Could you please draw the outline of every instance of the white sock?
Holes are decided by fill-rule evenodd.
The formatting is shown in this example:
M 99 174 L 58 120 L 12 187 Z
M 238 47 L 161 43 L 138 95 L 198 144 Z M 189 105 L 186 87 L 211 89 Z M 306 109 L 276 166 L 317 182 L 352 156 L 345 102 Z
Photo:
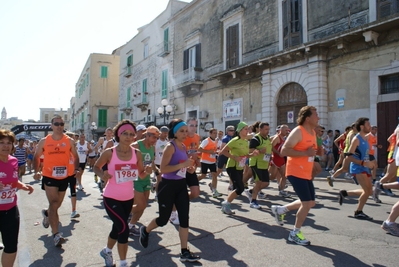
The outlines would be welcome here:
M 294 227 L 292 231 L 295 235 L 296 234 L 299 232 L 300 232 L 300 228 L 296 228 Z
M 127 264 L 126 260 L 120 260 L 120 265 L 123 266 L 121 265 L 126 265 Z
M 288 212 L 288 210 L 286 206 L 278 206 L 277 209 L 277 213 L 281 215 L 282 214 L 286 214 L 284 213 Z
M 394 222 L 390 222 L 387 220 L 385 221 L 388 226 L 390 226 L 394 224 Z
M 129 223 L 128 225 L 130 230 L 131 229 L 136 225 L 134 224 Z
M 113 251 L 106 246 L 105 249 L 107 253 L 111 252 Z

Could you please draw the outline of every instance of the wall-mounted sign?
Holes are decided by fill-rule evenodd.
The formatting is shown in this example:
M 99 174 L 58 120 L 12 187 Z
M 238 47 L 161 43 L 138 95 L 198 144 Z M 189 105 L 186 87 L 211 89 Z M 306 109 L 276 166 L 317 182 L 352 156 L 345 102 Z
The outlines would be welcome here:
M 294 111 L 288 111 L 287 114 L 287 123 L 293 123 L 294 121 Z
M 237 100 L 229 101 L 224 101 L 223 106 L 223 117 L 224 119 L 241 117 L 242 115 L 242 108 L 241 110 L 242 103 L 242 99 Z
M 344 106 L 344 98 L 342 97 L 340 98 L 338 98 L 337 101 L 338 108 L 343 108 Z

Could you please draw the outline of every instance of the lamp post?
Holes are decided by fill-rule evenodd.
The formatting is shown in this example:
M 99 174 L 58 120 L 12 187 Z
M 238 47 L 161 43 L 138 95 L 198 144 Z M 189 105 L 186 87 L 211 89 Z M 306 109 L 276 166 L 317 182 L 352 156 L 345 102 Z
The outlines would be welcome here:
M 163 118 L 163 125 L 166 125 L 166 119 L 168 119 L 170 115 L 170 114 L 173 110 L 173 107 L 170 105 L 169 104 L 167 99 L 162 99 L 161 103 L 163 107 L 158 107 L 157 111 L 161 118 Z
M 95 122 L 92 122 L 90 128 L 90 129 L 92 133 L 92 138 L 94 141 L 95 137 L 95 131 L 97 130 L 97 126 Z

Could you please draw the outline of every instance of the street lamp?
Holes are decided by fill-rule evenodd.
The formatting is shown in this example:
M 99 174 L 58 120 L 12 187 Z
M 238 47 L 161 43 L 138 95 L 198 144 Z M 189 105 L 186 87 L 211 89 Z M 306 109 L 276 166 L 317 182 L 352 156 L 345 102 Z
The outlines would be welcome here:
M 92 133 L 92 137 L 93 141 L 95 138 L 94 134 L 95 136 L 95 133 L 96 129 L 97 131 L 97 126 L 95 122 L 92 122 L 90 128 L 90 129 Z
M 166 125 L 166 119 L 168 119 L 170 115 L 170 114 L 173 110 L 173 108 L 172 106 L 168 104 L 168 100 L 166 99 L 162 99 L 161 103 L 163 107 L 158 107 L 157 111 L 160 116 L 160 117 L 164 119 L 163 125 Z

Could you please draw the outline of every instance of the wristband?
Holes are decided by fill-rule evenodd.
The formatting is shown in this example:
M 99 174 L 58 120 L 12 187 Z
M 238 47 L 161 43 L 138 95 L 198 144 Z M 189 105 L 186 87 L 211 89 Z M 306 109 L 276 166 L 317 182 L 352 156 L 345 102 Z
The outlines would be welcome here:
M 364 160 L 362 160 L 361 165 L 362 166 L 364 166 Z

